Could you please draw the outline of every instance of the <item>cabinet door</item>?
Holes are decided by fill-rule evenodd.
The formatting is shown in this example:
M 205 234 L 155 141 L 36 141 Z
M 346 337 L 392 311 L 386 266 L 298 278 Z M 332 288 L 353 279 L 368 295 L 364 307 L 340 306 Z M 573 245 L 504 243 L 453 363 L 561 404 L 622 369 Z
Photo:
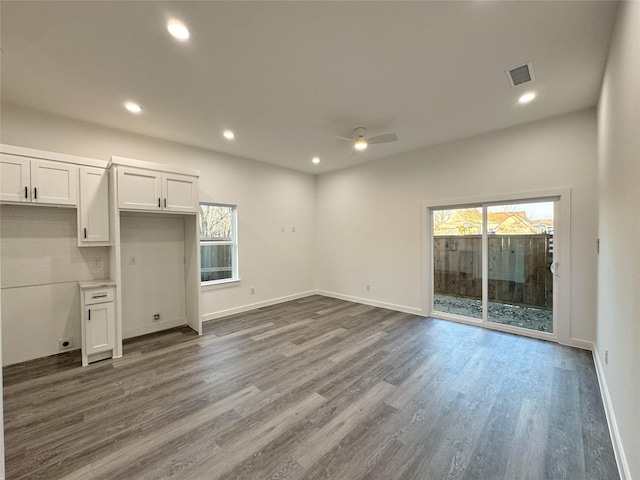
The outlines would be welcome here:
M 108 350 L 112 350 L 115 346 L 115 325 L 114 302 L 105 303 L 87 306 L 85 308 L 85 319 L 86 351 L 87 355 L 103 352 Z
M 77 205 L 77 166 L 56 162 L 40 160 L 31 160 L 31 184 L 32 202 L 44 204 L 71 205 Z
M 0 155 L 0 201 L 15 202 L 30 202 L 30 197 L 31 193 L 30 186 L 30 160 L 21 157 L 5 154 Z
M 118 167 L 118 206 L 122 209 L 145 210 L 161 210 L 161 174 L 157 172 L 147 170 L 123 167 Z
M 165 173 L 162 177 L 163 179 L 163 191 L 164 195 L 163 202 L 163 208 L 168 211 L 179 212 L 198 212 L 199 202 L 199 186 L 197 178 L 184 175 L 172 174 Z
M 106 170 L 97 168 L 80 167 L 80 194 L 78 206 L 78 233 L 79 245 L 84 245 L 99 242 L 105 243 L 110 241 L 109 228 L 109 178 Z

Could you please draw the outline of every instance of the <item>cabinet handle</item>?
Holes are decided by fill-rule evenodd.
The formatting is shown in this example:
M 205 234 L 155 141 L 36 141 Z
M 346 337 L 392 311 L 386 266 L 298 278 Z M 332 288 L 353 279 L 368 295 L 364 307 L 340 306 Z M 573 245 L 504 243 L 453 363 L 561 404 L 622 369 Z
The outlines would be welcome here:
M 164 202 L 164 208 L 167 208 L 167 201 L 165 197 Z
M 84 239 L 88 238 L 87 237 L 87 229 L 85 226 L 84 231 Z
M 158 198 L 158 208 L 161 208 L 161 200 L 162 199 Z
M 25 199 L 28 199 L 28 188 L 26 185 L 24 188 L 25 195 Z
M 90 322 L 91 318 L 91 309 L 89 309 L 88 312 L 88 319 Z
M 34 199 L 37 199 L 37 187 L 34 187 Z

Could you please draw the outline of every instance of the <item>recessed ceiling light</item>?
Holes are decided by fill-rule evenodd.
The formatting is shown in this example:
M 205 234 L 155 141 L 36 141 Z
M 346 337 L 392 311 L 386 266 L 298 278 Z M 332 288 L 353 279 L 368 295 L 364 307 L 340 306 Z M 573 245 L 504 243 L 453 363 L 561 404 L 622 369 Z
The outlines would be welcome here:
M 229 130 L 225 130 L 223 133 L 223 135 L 226 139 L 231 140 L 235 138 L 235 134 L 233 131 Z
M 316 156 L 316 157 L 313 158 L 312 161 L 313 164 L 319 164 L 320 162 L 320 158 Z
M 174 37 L 179 40 L 187 40 L 190 36 L 189 30 L 187 28 L 183 23 L 176 21 L 170 21 L 167 26 L 169 33 Z
M 522 104 L 525 104 L 530 102 L 536 98 L 536 94 L 533 92 L 529 92 L 522 95 L 518 98 L 518 102 Z
M 125 102 L 125 107 L 129 112 L 134 113 L 139 113 L 143 110 L 142 109 L 137 103 L 133 102 Z

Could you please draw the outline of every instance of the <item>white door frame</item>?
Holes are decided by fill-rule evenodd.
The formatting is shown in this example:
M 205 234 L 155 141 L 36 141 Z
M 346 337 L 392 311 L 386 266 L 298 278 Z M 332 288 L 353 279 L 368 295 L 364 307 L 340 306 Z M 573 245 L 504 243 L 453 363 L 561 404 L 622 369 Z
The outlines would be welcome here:
M 459 198 L 421 202 L 422 229 L 422 259 L 421 280 L 422 308 L 424 316 L 431 316 L 484 327 L 557 342 L 564 344 L 571 344 L 571 298 L 570 294 L 571 278 L 570 252 L 571 236 L 571 188 L 557 188 L 547 190 L 475 197 Z M 549 199 L 556 200 L 554 216 L 554 259 L 558 267 L 558 275 L 554 282 L 554 293 L 553 300 L 554 322 L 553 334 L 513 327 L 451 314 L 433 313 L 433 244 L 432 225 L 430 212 L 432 209 L 459 208 L 473 205 L 478 206 L 507 203 L 522 203 Z M 487 293 L 485 282 L 488 267 L 485 249 L 483 244 L 483 301 Z M 482 315 L 486 317 L 484 310 Z

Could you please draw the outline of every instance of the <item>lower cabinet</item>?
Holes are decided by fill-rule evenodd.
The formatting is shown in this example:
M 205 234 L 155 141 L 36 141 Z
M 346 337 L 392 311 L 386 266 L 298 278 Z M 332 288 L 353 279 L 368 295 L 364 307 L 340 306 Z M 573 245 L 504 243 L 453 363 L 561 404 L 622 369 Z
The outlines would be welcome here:
M 116 341 L 115 286 L 111 285 L 103 285 L 96 287 L 95 282 L 81 282 L 80 286 L 81 292 L 81 306 L 82 354 L 82 365 L 85 366 L 92 362 L 113 357 Z

